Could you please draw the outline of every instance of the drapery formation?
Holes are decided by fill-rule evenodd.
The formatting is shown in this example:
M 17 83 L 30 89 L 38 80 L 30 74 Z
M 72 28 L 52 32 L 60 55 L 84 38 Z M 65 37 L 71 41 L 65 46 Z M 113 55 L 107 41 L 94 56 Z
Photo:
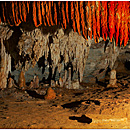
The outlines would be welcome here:
M 88 35 L 91 39 L 93 37 L 96 43 L 97 42 L 99 41 L 99 37 L 103 37 L 104 41 L 105 40 L 109 37 L 111 42 L 113 37 L 114 37 L 116 41 L 116 45 L 122 45 L 122 43 L 125 47 L 130 37 L 130 2 L 128 1 L 96 1 L 61 1 L 57 2 L 53 1 L 32 1 L 34 2 L 26 1 L 13 1 L 9 2 L 0 2 L 0 7 L 1 11 L 0 16 L 0 23 L 1 21 L 10 25 L 11 26 L 19 26 L 21 22 L 26 22 L 28 16 L 31 15 L 32 18 L 34 23 L 35 27 L 38 27 L 42 25 L 47 26 L 51 26 L 58 25 L 62 26 L 63 29 L 66 29 L 68 25 L 72 27 L 75 32 L 78 32 L 79 35 L 83 35 L 85 39 L 88 39 Z

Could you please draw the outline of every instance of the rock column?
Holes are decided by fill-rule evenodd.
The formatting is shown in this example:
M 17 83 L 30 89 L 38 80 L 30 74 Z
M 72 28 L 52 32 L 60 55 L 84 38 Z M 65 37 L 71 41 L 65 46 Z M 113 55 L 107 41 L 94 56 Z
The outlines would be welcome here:
M 2 37 L 0 40 L 0 88 L 3 89 L 7 87 L 7 80 L 9 72 L 10 71 L 11 73 L 11 59 L 10 54 L 7 54 L 6 51 L 3 41 Z

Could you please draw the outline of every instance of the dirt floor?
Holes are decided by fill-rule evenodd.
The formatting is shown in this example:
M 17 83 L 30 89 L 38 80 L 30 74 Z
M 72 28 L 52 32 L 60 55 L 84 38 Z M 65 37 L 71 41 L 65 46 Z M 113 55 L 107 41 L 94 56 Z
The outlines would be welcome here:
M 130 128 L 130 76 L 127 74 L 121 74 L 117 76 L 117 87 L 106 87 L 108 83 L 108 78 L 104 78 L 106 79 L 95 84 L 81 84 L 83 89 L 81 90 L 68 90 L 64 88 L 57 88 L 59 87 L 52 88 L 56 94 L 56 98 L 52 100 L 45 100 L 44 95 L 46 91 L 49 86 L 44 86 L 39 90 L 40 94 L 37 90 L 20 90 L 17 88 L 13 88 L 0 91 L 0 128 L 47 128 L 67 129 L 71 128 L 75 129 L 79 128 L 82 129 L 89 129 L 93 128 L 97 129 L 106 128 L 112 129 L 113 128 Z

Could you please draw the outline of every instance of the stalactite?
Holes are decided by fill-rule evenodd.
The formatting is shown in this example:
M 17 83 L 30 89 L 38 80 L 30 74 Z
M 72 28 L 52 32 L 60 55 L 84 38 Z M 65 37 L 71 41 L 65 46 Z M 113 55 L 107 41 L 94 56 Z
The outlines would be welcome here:
M 101 8 L 101 24 L 102 32 L 102 36 L 105 42 L 107 38 L 108 27 L 107 26 L 107 3 L 105 1 L 101 1 L 101 5 L 102 3 Z
M 15 8 L 16 20 L 16 26 L 20 26 L 19 25 L 21 22 L 18 16 L 18 6 L 16 1 L 15 3 Z
M 34 24 L 37 28 L 37 23 L 36 10 L 36 4 L 34 0 L 33 5 L 33 18 Z
M 7 23 L 11 26 L 13 26 L 13 23 L 12 25 L 9 19 L 10 17 L 7 10 L 5 10 L 5 12 L 7 19 Z M 6 1 L 5 4 L 5 8 L 8 8 L 7 5 Z
M 20 20 L 23 21 L 22 12 L 22 6 L 21 8 L 22 3 L 23 2 L 19 1 L 19 10 Z
M 61 2 L 63 1 L 58 1 L 58 24 L 61 25 Z M 63 22 L 63 21 L 62 20 L 62 22 Z
M 45 2 L 41 1 L 42 12 L 42 16 L 45 27 L 47 25 L 45 19 L 45 12 L 44 3 Z
M 96 21 L 97 19 L 96 24 L 97 22 L 96 26 L 97 32 L 97 39 L 99 44 L 100 32 L 100 1 L 96 1 Z
M 119 16 L 121 16 L 121 12 L 120 7 L 121 9 L 121 3 L 118 1 L 116 4 L 117 7 L 115 11 L 116 13 L 115 19 L 116 33 L 116 39 L 115 37 L 116 41 L 116 47 L 118 43 L 119 34 L 119 30 L 121 21 L 121 17 Z
M 1 3 L 2 9 L 2 13 L 4 22 L 6 23 L 6 20 L 4 11 L 5 9 L 4 10 L 4 5 L 5 4 Z
M 83 5 L 83 1 L 80 1 L 80 10 L 81 22 L 83 35 L 85 38 L 86 40 L 87 38 L 85 32 L 85 26 L 84 13 Z
M 68 8 L 69 10 L 68 5 L 68 1 L 66 1 L 66 14 L 68 24 L 69 22 L 69 11 Z
M 48 2 L 45 3 L 46 9 L 46 17 L 48 25 L 51 26 L 50 24 L 49 17 L 49 11 L 48 6 Z
M 38 2 L 33 1 L 31 5 L 29 1 L 22 1 L 16 2 L 18 1 L 12 2 L 14 1 L 10 2 L 9 1 L 10 7 L 9 6 L 8 7 L 6 2 L 1 2 L 0 7 L 1 5 L 1 10 L 2 12 L 0 17 L 2 21 L 2 22 L 7 23 L 11 26 L 18 26 L 22 22 L 26 22 L 26 18 L 29 13 L 30 9 L 29 5 L 30 6 L 32 6 L 33 14 L 32 12 L 33 16 L 34 25 L 37 27 L 41 25 L 43 20 L 44 25 L 53 26 L 55 22 L 55 25 L 62 25 L 63 28 L 66 28 L 68 23 L 69 24 L 73 26 L 72 27 L 75 33 L 76 31 L 80 34 L 80 30 L 82 27 L 82 34 L 87 40 L 88 36 L 92 39 L 92 34 L 94 37 L 96 43 L 100 37 L 100 33 L 104 40 L 108 39 L 107 38 L 108 35 L 110 39 L 111 42 L 113 37 L 116 39 L 116 46 L 118 43 L 118 39 L 120 43 L 121 46 L 123 42 L 125 47 L 129 38 L 130 32 L 130 13 L 129 8 L 130 2 L 118 2 L 112 1 L 108 2 L 104 1 L 90 1 L 86 2 L 80 1 L 75 1 L 67 2 L 69 1 L 61 2 L 62 1 L 57 2 L 49 1 L 50 2 L 44 1 L 36 1 Z M 124 31 L 126 34 L 126 38 L 123 34 Z M 41 13 L 42 11 L 42 15 L 41 17 Z M 70 10 L 69 9 L 70 6 Z
M 124 32 L 124 10 L 125 6 L 123 1 L 121 7 L 122 10 L 121 19 L 121 21 L 120 34 L 120 47 L 122 45 Z
M 29 14 L 29 11 L 30 1 L 28 1 L 26 2 L 27 6 L 27 10 Z
M 62 11 L 63 23 L 65 30 L 67 25 L 66 20 L 64 8 L 64 2 L 62 2 Z
M 72 26 L 74 30 L 74 32 L 76 32 L 76 28 L 74 15 L 74 4 L 73 6 L 74 2 L 72 0 L 71 2 L 71 14 Z
M 22 2 L 22 13 L 24 22 L 26 22 L 26 15 L 27 15 L 25 2 L 23 0 Z
M 112 39 L 115 32 L 115 26 L 114 13 L 115 15 L 114 9 L 115 5 L 114 7 L 115 2 L 113 1 L 112 1 L 108 3 L 109 13 L 108 21 L 109 25 L 109 31 L 110 29 L 109 36 L 111 43 L 112 41 Z
M 128 32 L 128 23 L 127 18 L 128 20 L 128 13 L 129 15 L 128 10 L 129 10 L 128 5 L 129 5 L 128 2 L 123 3 L 125 4 L 124 15 L 124 31 L 125 35 L 123 35 L 124 42 L 124 46 L 128 45 L 127 44 L 128 39 L 129 41 Z
M 15 26 L 17 23 L 16 22 L 15 15 L 14 6 L 14 2 L 12 2 L 12 9 L 13 19 Z
M 88 17 L 88 34 L 90 38 L 91 40 L 92 38 L 92 23 L 91 19 L 92 21 L 91 14 L 91 3 L 92 2 L 88 1 L 88 8 L 89 12 Z
M 92 25 L 93 32 L 93 36 L 95 41 L 95 43 L 97 43 L 96 40 L 96 25 L 95 12 L 95 3 L 96 2 L 92 1 L 93 8 L 92 9 L 92 20 L 93 24 L 92 22 L 93 27 Z
M 41 25 L 42 23 L 42 19 L 40 6 L 40 1 L 37 1 L 38 14 L 39 24 L 38 23 L 37 27 Z
M 57 24 L 57 12 L 56 3 L 54 3 L 54 19 L 56 26 Z
M 49 1 L 49 15 L 51 26 L 55 25 L 54 24 L 52 18 L 52 13 L 51 6 L 52 8 L 51 3 L 53 2 Z
M 80 30 L 81 32 L 80 27 L 80 21 L 79 12 L 78 7 L 79 9 L 78 4 L 79 6 L 78 1 L 76 1 L 75 3 L 74 1 L 75 8 L 75 12 L 76 10 L 75 15 L 75 16 L 77 28 L 79 35 L 81 35 Z

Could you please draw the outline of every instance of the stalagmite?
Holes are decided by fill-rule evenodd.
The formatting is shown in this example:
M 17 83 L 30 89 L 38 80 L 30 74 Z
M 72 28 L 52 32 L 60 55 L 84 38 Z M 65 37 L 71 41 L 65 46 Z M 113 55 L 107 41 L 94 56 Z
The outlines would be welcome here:
M 67 79 L 67 70 L 65 70 L 63 79 L 63 83 L 64 85 Z
M 33 88 L 39 88 L 39 77 L 38 76 L 34 76 L 33 83 Z
M 59 81 L 60 88 L 61 87 L 63 87 L 63 80 L 60 76 Z
M 25 81 L 24 73 L 25 72 L 21 71 L 19 76 L 18 83 L 18 84 L 20 88 L 24 88 L 26 86 Z
M 71 87 L 71 67 L 69 67 L 69 71 L 68 84 L 68 89 L 72 88 Z
M 12 88 L 14 84 L 14 80 L 10 77 L 9 76 L 8 83 L 8 88 Z
M 116 70 L 111 70 L 110 74 L 110 78 L 109 83 L 107 86 L 108 87 L 116 86 L 116 80 L 117 82 L 116 75 Z
M 50 86 L 47 91 L 47 94 L 44 96 L 45 100 L 51 100 L 56 98 L 56 94 L 52 88 Z

